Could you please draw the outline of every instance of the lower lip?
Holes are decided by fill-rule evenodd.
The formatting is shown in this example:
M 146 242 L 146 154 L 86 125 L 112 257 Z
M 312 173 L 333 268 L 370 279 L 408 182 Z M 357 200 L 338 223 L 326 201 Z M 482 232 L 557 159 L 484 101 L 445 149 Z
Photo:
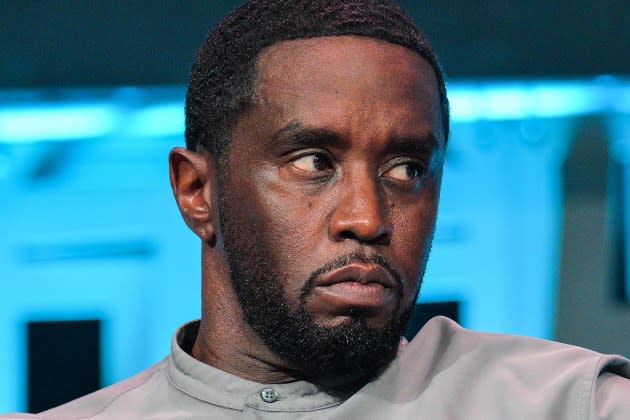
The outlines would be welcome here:
M 321 286 L 314 289 L 324 298 L 332 303 L 336 306 L 382 307 L 395 300 L 395 294 L 394 289 L 388 288 L 379 283 L 373 283 L 363 284 L 356 282 L 348 281 L 334 284 L 327 286 Z

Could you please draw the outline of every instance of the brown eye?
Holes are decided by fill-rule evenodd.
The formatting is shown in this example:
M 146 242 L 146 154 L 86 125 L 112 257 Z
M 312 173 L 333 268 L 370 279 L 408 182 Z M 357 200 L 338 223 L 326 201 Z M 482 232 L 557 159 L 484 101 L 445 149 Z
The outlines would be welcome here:
M 304 172 L 312 173 L 324 171 L 328 170 L 332 168 L 332 163 L 329 157 L 323 154 L 319 153 L 315 153 L 313 154 L 305 155 L 293 161 L 292 160 L 292 165 L 298 169 Z
M 422 167 L 420 164 L 408 163 L 404 163 L 395 166 L 386 171 L 383 175 L 390 178 L 400 181 L 411 181 L 418 178 L 422 175 Z

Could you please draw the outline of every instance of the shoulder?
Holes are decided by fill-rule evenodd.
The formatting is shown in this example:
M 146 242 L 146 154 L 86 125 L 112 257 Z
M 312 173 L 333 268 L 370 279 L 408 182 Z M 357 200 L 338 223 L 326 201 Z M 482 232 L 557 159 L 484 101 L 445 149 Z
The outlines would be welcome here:
M 463 328 L 453 321 L 444 317 L 436 317 L 429 321 L 407 348 L 412 353 L 424 352 L 428 345 L 440 355 L 438 369 L 444 364 L 451 365 L 455 362 L 460 363 L 470 363 L 485 370 L 492 369 L 500 369 L 504 372 L 513 371 L 526 376 L 530 375 L 546 377 L 553 372 L 573 372 L 580 376 L 596 375 L 602 372 L 613 372 L 622 376 L 630 376 L 630 363 L 626 358 L 616 355 L 606 355 L 584 348 L 548 340 L 514 335 L 477 332 Z
M 133 392 L 141 391 L 153 379 L 157 376 L 163 375 L 163 371 L 166 364 L 166 359 L 153 366 L 127 379 L 62 405 L 38 414 L 8 414 L 4 416 L 0 416 L 0 419 L 14 419 L 71 420 L 88 419 L 96 417 L 103 413 L 112 404 L 121 397 Z
M 410 385 L 416 385 L 439 395 L 445 393 L 463 405 L 468 403 L 472 406 L 502 407 L 510 413 L 525 409 L 541 418 L 565 418 L 552 413 L 569 413 L 566 418 L 630 418 L 630 362 L 624 357 L 613 355 L 605 355 L 583 348 L 547 340 L 504 334 L 480 333 L 463 328 L 453 321 L 443 317 L 437 317 L 428 322 L 400 356 L 398 362 L 398 377 Z M 625 413 L 618 416 L 599 416 L 603 413 Z

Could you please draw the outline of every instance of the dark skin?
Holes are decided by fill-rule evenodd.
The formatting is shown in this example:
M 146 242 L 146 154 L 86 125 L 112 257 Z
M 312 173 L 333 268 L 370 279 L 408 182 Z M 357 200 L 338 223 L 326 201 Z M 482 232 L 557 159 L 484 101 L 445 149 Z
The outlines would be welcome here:
M 292 310 L 297 306 L 308 275 L 338 257 L 354 253 L 383 255 L 401 276 L 396 282 L 379 264 L 350 263 L 335 284 L 318 284 L 305 298 L 306 306 L 319 326 L 337 326 L 359 313 L 376 328 L 414 303 L 426 263 L 435 224 L 445 148 L 436 79 L 430 65 L 416 53 L 400 46 L 368 38 L 345 36 L 317 38 L 284 42 L 269 47 L 259 55 L 257 89 L 252 108 L 240 117 L 234 129 L 225 168 L 228 174 L 224 187 L 229 193 L 231 217 L 258 231 L 260 244 L 273 252 L 268 256 L 282 274 L 284 295 Z M 246 322 L 232 286 L 219 219 L 218 174 L 220 169 L 210 153 L 174 148 L 169 158 L 172 189 L 185 222 L 202 239 L 202 316 L 200 330 L 193 349 L 194 358 L 240 377 L 262 383 L 281 383 L 300 379 L 299 366 L 290 366 L 271 351 Z

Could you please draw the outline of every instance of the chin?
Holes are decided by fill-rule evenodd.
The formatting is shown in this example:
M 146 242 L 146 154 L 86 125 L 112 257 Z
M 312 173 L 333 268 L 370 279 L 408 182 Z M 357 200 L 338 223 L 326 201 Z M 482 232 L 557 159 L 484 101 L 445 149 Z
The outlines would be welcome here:
M 374 314 L 373 308 L 369 310 L 358 306 L 357 308 L 351 308 L 341 315 L 323 315 L 321 316 L 313 315 L 312 319 L 315 325 L 322 328 L 328 328 L 332 329 L 359 323 L 373 329 L 380 329 L 387 328 L 392 321 L 394 315 L 389 311 L 384 310 Z
M 269 347 L 302 374 L 303 378 L 324 387 L 340 390 L 354 389 L 363 385 L 379 375 L 396 357 L 401 336 L 409 318 L 409 311 L 390 316 L 385 319 L 369 317 L 359 311 L 355 313 L 317 321 L 306 310 L 292 314 L 292 325 L 280 334 L 267 338 Z M 294 330 L 295 320 L 301 325 Z M 294 334 L 297 330 L 302 330 L 298 335 Z M 297 335 L 300 340 L 294 340 Z

